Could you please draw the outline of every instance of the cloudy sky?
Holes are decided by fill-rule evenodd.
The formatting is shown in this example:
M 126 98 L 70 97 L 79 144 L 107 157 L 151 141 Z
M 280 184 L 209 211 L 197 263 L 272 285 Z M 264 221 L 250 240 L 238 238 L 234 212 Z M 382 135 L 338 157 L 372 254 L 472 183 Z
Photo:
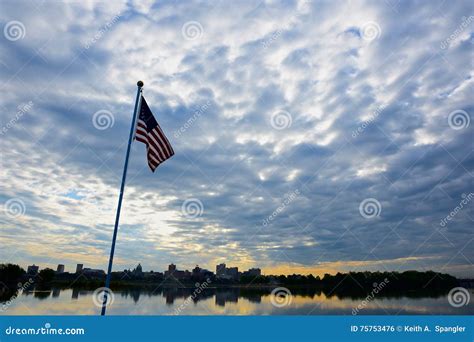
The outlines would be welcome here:
M 162 270 L 173 261 L 181 270 L 198 264 L 213 270 L 220 261 L 243 268 L 259 266 L 267 273 L 318 273 L 354 270 L 433 270 L 474 277 L 474 244 L 473 65 L 474 9 L 470 1 L 315 1 L 103 1 L 3 1 L 0 5 L 0 40 L 1 110 L 0 261 L 51 267 L 61 262 L 71 271 L 79 261 L 87 267 L 106 268 L 128 135 L 138 80 L 144 80 L 144 96 L 177 153 L 153 173 L 147 167 L 144 144 L 133 143 L 114 266 L 118 270 L 142 263 L 145 270 Z

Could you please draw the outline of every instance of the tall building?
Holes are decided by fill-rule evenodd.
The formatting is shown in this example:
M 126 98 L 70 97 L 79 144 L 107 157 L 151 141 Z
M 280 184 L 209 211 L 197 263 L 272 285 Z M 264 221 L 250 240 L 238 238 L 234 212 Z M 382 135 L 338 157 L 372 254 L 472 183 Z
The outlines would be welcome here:
M 226 264 L 224 263 L 220 263 L 222 264 L 216 265 L 216 276 L 224 276 L 226 271 Z
M 237 280 L 239 279 L 239 276 L 238 267 L 231 267 L 227 268 L 225 263 L 223 263 L 216 266 L 216 276 L 219 278 Z
M 35 275 L 37 274 L 39 270 L 39 266 L 38 266 L 34 264 L 32 265 L 27 267 L 27 271 L 28 275 Z
M 139 263 L 136 268 L 132 271 L 133 276 L 138 278 L 142 278 L 143 276 L 143 272 L 141 264 Z
M 168 271 L 167 269 L 164 273 L 165 277 L 168 277 L 176 272 L 176 265 L 174 264 L 170 264 L 168 267 Z
M 76 268 L 76 272 L 74 273 L 82 273 L 83 269 L 83 264 L 77 264 Z
M 55 272 L 60 273 L 64 273 L 65 267 L 63 264 L 58 264 L 57 269 L 57 271 Z

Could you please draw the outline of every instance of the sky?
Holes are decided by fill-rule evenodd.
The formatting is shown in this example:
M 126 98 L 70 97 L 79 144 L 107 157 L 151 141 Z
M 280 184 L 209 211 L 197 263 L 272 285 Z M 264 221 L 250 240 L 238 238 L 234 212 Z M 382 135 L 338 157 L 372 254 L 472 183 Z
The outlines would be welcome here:
M 59 262 L 72 272 L 77 262 L 93 268 L 106 269 L 138 79 L 144 82 L 143 94 L 176 153 L 153 173 L 147 167 L 145 146 L 135 141 L 132 146 L 113 269 L 133 268 L 139 261 L 145 270 L 162 271 L 172 262 L 180 269 L 192 269 L 196 264 L 212 270 L 221 262 L 244 269 L 260 266 L 265 274 L 317 274 L 366 270 L 376 271 L 434 270 L 462 277 L 474 276 L 474 235 L 473 74 L 474 8 L 471 1 L 224 1 L 1 1 L 0 5 L 1 163 L 0 204 L 0 262 L 56 267 Z

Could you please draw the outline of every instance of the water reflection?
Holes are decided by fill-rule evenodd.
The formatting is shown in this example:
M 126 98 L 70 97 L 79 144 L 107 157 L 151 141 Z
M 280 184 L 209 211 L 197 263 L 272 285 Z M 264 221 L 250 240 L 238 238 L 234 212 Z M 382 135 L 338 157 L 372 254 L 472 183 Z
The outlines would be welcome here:
M 196 294 L 195 288 L 159 287 L 154 289 L 125 289 L 115 290 L 115 301 L 108 310 L 108 314 L 137 315 L 171 315 L 175 314 L 192 315 L 277 315 L 281 314 L 292 315 L 305 315 L 336 314 L 351 315 L 353 308 L 357 307 L 365 298 L 361 296 L 327 293 L 321 290 L 309 288 L 291 288 L 292 299 L 290 304 L 279 307 L 274 305 L 271 287 L 253 288 L 239 287 L 217 288 L 208 287 Z M 93 289 L 84 289 L 37 288 L 18 293 L 12 294 L 7 298 L 3 295 L 0 299 L 2 306 L 0 314 L 7 315 L 76 314 L 97 315 L 99 310 L 92 301 Z M 450 306 L 445 295 L 413 294 L 409 296 L 397 295 L 385 296 L 381 294 L 367 304 L 358 314 L 444 314 L 461 315 L 474 313 L 474 302 L 458 309 Z M 474 294 L 471 288 L 471 298 L 474 298 Z

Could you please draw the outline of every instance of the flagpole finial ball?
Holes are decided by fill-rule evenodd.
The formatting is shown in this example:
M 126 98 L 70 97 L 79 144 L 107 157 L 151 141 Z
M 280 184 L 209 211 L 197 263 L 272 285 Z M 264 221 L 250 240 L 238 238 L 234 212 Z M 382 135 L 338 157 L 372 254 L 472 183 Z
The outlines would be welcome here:
M 137 84 L 138 87 L 143 87 L 144 85 L 145 84 L 141 81 L 138 81 Z

